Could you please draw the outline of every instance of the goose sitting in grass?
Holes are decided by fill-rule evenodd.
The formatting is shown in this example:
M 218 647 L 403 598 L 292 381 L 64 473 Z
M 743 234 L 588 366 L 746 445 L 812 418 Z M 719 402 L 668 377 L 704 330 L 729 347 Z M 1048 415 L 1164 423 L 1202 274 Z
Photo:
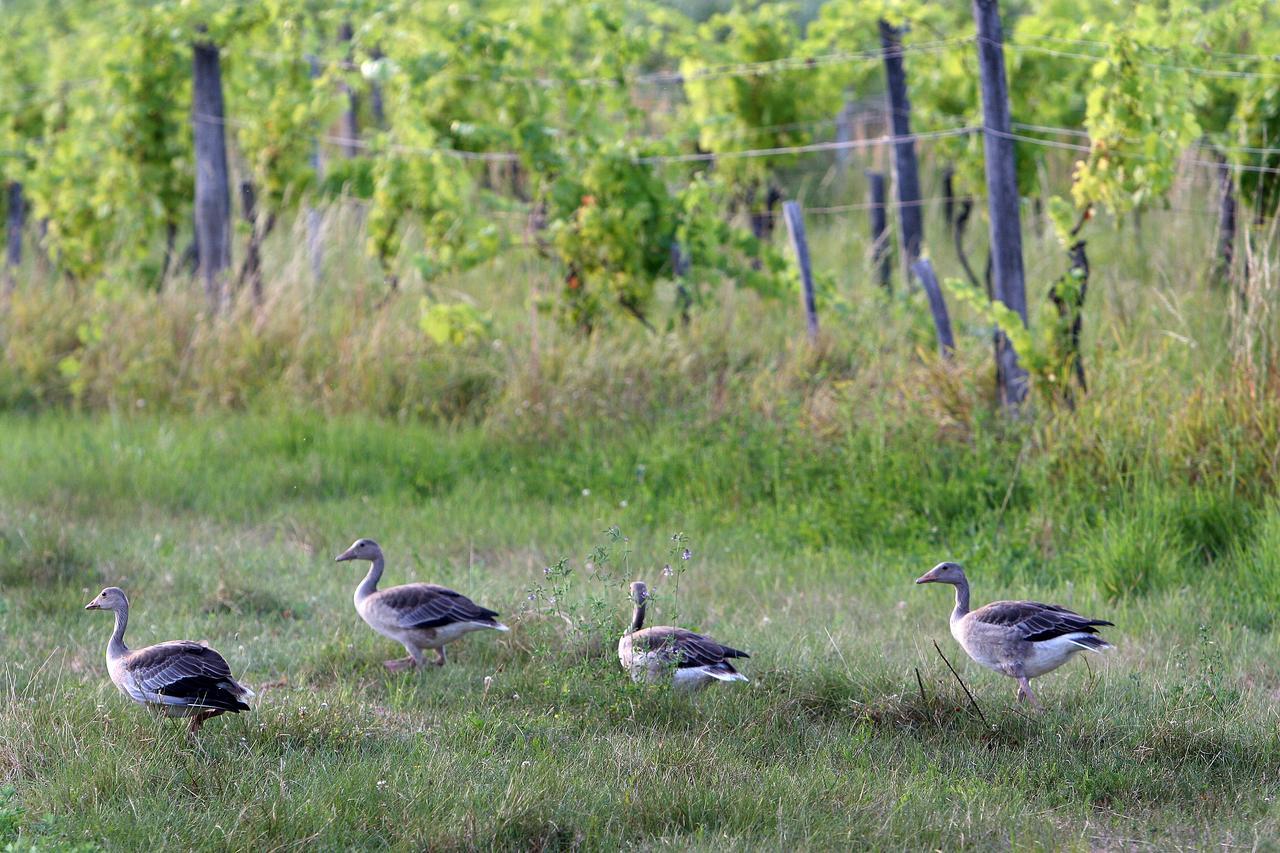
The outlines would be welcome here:
M 952 584 L 956 590 L 956 604 L 950 618 L 951 633 L 968 655 L 979 664 L 1018 681 L 1017 698 L 1028 700 L 1038 709 L 1043 709 L 1031 690 L 1029 680 L 1059 668 L 1080 651 L 1100 652 L 1113 647 L 1098 635 L 1099 626 L 1112 626 L 1113 622 L 1086 618 L 1061 606 L 1029 601 L 995 601 L 971 612 L 969 584 L 961 565 L 944 561 L 916 580 L 916 584 L 933 583 Z
M 109 675 L 120 691 L 133 700 L 171 717 L 191 717 L 189 732 L 194 734 L 206 720 L 227 712 L 235 713 L 251 710 L 243 700 L 254 696 L 252 691 L 235 681 L 225 660 L 218 652 L 201 643 L 186 641 L 170 641 L 135 650 L 128 649 L 122 641 L 128 620 L 129 603 L 125 594 L 119 587 L 107 587 L 85 606 L 85 610 L 112 610 L 115 615 L 115 627 L 108 644 L 106 655 Z
M 619 641 L 618 653 L 621 666 L 629 672 L 634 681 L 659 682 L 670 678 L 677 689 L 698 690 L 715 681 L 745 681 L 749 680 L 736 670 L 729 659 L 750 657 L 746 652 L 721 645 L 709 637 L 680 628 L 667 626 L 643 627 L 648 596 L 647 585 L 639 581 L 631 583 L 631 597 L 635 606 L 631 625 Z
M 423 649 L 436 650 L 434 665 L 443 666 L 446 662 L 445 645 L 470 632 L 489 629 L 505 632 L 510 629 L 496 620 L 497 612 L 478 605 L 464 595 L 439 585 L 423 583 L 406 584 L 378 591 L 377 586 L 384 568 L 383 552 L 377 543 L 369 539 L 359 539 L 337 557 L 335 561 L 368 560 L 373 565 L 354 593 L 355 608 L 361 617 L 376 631 L 402 644 L 409 653 L 407 658 L 386 661 L 384 666 L 393 671 L 425 666 Z

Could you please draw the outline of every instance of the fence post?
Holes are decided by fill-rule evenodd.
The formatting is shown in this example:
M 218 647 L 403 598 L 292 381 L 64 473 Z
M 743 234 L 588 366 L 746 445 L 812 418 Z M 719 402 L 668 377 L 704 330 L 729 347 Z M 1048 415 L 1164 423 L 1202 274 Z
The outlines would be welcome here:
M 1014 142 L 1010 133 L 1011 121 L 1003 49 L 1003 39 L 998 0 L 973 0 L 972 7 L 976 25 L 982 94 L 985 172 L 988 195 L 991 253 L 995 297 L 1019 316 L 1025 327 L 1027 315 Z M 1016 411 L 1025 399 L 1028 391 L 1027 375 L 1005 333 L 997 332 L 998 370 L 1001 403 L 1007 410 Z
M 808 337 L 811 343 L 817 343 L 819 328 L 810 259 L 802 212 L 798 203 L 794 201 L 786 201 L 782 207 L 792 247 L 797 259 L 801 276 L 803 302 L 806 318 Z
M 313 282 L 319 284 L 323 267 L 323 216 L 311 200 L 306 206 L 305 215 L 307 238 L 307 251 Z M 310 164 L 314 173 L 317 186 L 322 182 L 324 165 L 318 138 L 312 142 Z M 311 77 L 313 81 L 321 75 L 320 62 L 313 54 L 308 57 Z
M 3 296 L 6 300 L 16 288 L 16 275 L 22 261 L 22 234 L 26 213 L 26 207 L 23 186 L 19 181 L 12 181 L 8 183 L 7 194 L 6 254 L 3 287 Z
M 878 24 L 885 68 L 891 128 L 896 141 L 893 146 L 894 173 L 904 264 L 908 266 L 920 257 L 923 235 L 923 222 L 920 204 L 920 189 L 914 139 L 910 139 L 910 105 L 904 68 L 901 41 L 901 30 L 882 19 Z
M 687 326 L 690 321 L 690 309 L 692 305 L 693 299 L 686 283 L 686 279 L 689 273 L 691 265 L 690 259 L 683 247 L 678 241 L 673 241 L 670 251 L 673 276 L 676 284 L 676 303 L 679 310 L 682 324 Z
M 224 299 L 223 275 L 231 260 L 230 231 L 230 197 L 225 137 L 225 113 L 218 46 L 207 42 L 193 44 L 193 129 L 195 156 L 195 200 L 194 209 L 198 266 L 204 285 L 205 294 L 212 312 L 221 311 Z
M 1215 153 L 1218 164 L 1219 187 L 1220 193 L 1218 231 L 1216 245 L 1215 267 L 1213 276 L 1216 282 L 1228 282 L 1233 274 L 1234 264 L 1237 210 L 1234 189 L 1234 176 L 1226 157 L 1222 152 L 1215 149 Z
M 359 97 L 354 87 L 344 83 L 340 84 L 347 97 L 347 106 L 340 119 L 340 130 L 341 146 L 345 157 L 356 157 L 359 153 L 359 134 L 358 117 Z M 337 39 L 348 46 L 346 55 L 347 65 L 351 63 L 353 54 L 350 46 L 353 38 L 353 28 L 349 21 L 341 23 Z
M 249 237 L 244 260 L 237 282 L 237 287 L 243 287 L 246 282 L 249 284 L 255 305 L 260 307 L 263 302 L 263 291 L 261 261 L 261 244 L 264 234 L 258 223 L 258 214 L 256 204 L 256 189 L 251 181 L 245 180 L 240 183 L 240 193 L 243 218 L 248 227 Z
M 945 361 L 951 359 L 955 349 L 955 344 L 946 302 L 929 259 L 921 259 L 912 264 L 911 270 L 920 281 L 927 296 L 936 331 L 940 354 Z
M 868 169 L 865 173 L 869 183 L 871 238 L 872 242 L 871 253 L 872 260 L 878 271 L 880 285 L 888 292 L 892 291 L 890 251 L 887 224 L 885 175 Z

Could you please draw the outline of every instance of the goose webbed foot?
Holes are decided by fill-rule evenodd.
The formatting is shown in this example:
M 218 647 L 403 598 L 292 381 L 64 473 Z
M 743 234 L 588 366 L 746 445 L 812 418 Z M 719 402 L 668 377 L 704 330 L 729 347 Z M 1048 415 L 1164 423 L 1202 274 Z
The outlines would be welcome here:
M 385 661 L 384 665 L 390 672 L 400 672 L 412 668 L 417 664 L 412 656 L 403 658 Z
M 446 654 L 444 648 L 442 647 L 436 650 L 436 654 L 437 656 L 435 660 L 431 662 L 433 666 L 442 667 L 446 664 Z

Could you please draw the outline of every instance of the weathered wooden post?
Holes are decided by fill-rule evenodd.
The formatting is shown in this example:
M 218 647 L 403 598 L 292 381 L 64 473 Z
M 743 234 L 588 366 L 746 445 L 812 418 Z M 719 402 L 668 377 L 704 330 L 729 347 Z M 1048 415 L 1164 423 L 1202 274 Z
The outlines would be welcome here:
M 811 343 L 816 343 L 819 331 L 819 326 L 809 252 L 801 208 L 796 201 L 786 201 L 782 207 L 791 244 L 797 260 L 801 276 L 803 302 L 806 318 L 808 337 Z
M 3 295 L 6 300 L 11 296 L 16 287 L 16 276 L 22 262 L 22 235 L 26 212 L 26 207 L 23 186 L 19 181 L 10 181 L 7 188 L 6 249 L 5 268 L 3 286 Z
M 1237 220 L 1237 210 L 1235 192 L 1234 176 L 1226 157 L 1221 151 L 1215 151 L 1218 167 L 1218 181 L 1220 194 L 1214 277 L 1217 282 L 1228 282 L 1233 274 Z
M 869 183 L 869 192 L 871 235 L 871 254 L 873 263 L 877 268 L 881 286 L 888 292 L 892 291 L 891 276 L 891 261 L 888 241 L 885 175 L 868 169 L 865 173 Z
M 347 105 L 341 115 L 339 126 L 342 151 L 346 157 L 356 157 L 359 153 L 359 131 L 358 118 L 359 96 L 355 88 L 343 82 L 341 86 L 347 97 Z M 350 22 L 343 22 L 339 28 L 338 40 L 348 46 L 346 57 L 349 65 L 353 57 L 350 45 L 353 38 L 353 29 Z
M 991 255 L 995 297 L 1016 313 L 1025 326 L 1027 317 L 1014 142 L 1011 135 L 1011 121 L 998 0 L 973 0 L 972 5 L 976 26 L 981 79 L 984 135 L 984 161 L 988 198 Z M 1015 412 L 1025 400 L 1028 390 L 1028 377 L 1006 335 L 1000 332 L 997 338 L 1001 405 Z
M 306 206 L 305 215 L 307 238 L 307 251 L 313 282 L 319 284 L 323 268 L 323 216 L 312 200 Z M 323 163 L 319 139 L 313 141 L 310 156 L 310 164 L 315 175 L 316 185 L 320 184 L 323 178 Z M 321 71 L 318 59 L 314 55 L 308 56 L 311 77 L 313 81 L 320 76 Z
M 195 199 L 194 210 L 198 266 L 211 312 L 220 312 L 224 302 L 223 274 L 231 262 L 230 227 L 230 197 L 225 139 L 225 115 L 219 50 L 216 45 L 206 42 L 193 44 L 193 129 L 195 156 Z
M 252 182 L 247 180 L 240 183 L 240 192 L 243 218 L 249 228 L 249 238 L 243 263 L 237 279 L 237 289 L 248 283 L 256 306 L 261 306 L 263 302 L 263 294 L 261 252 L 261 244 L 267 230 L 259 226 L 256 202 L 256 190 Z
M 911 270 L 919 280 L 927 296 L 937 336 L 940 354 L 944 360 L 951 360 L 955 349 L 955 343 L 946 303 L 931 263 L 929 259 L 921 259 L 912 264 Z
M 895 140 L 893 148 L 894 175 L 904 263 L 907 267 L 920 257 L 923 238 L 923 227 L 918 170 L 914 141 L 911 137 L 910 105 L 904 68 L 900 29 L 881 19 L 878 24 L 885 68 L 890 125 Z
M 689 256 L 680 243 L 673 241 L 670 251 L 673 277 L 676 284 L 676 303 L 679 310 L 682 324 L 687 326 L 690 321 L 690 310 L 693 300 L 685 281 L 689 273 L 691 264 Z

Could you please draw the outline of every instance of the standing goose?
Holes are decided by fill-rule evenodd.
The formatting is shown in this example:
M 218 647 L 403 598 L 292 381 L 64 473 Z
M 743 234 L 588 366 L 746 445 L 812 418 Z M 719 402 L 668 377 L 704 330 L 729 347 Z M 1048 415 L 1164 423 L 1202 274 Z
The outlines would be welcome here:
M 1031 691 L 1029 680 L 1058 668 L 1082 650 L 1099 652 L 1113 647 L 1098 635 L 1098 626 L 1113 626 L 1112 622 L 1087 618 L 1061 606 L 1029 601 L 996 601 L 971 612 L 969 584 L 961 566 L 952 562 L 943 562 L 916 580 L 916 584 L 933 583 L 952 584 L 956 589 L 956 604 L 950 618 L 951 633 L 968 655 L 979 664 L 1018 681 L 1017 698 L 1029 700 L 1037 709 L 1044 709 Z
M 686 690 L 698 690 L 715 681 L 748 681 L 729 661 L 733 658 L 749 658 L 748 653 L 719 644 L 709 637 L 680 628 L 667 626 L 643 627 L 648 596 L 646 583 L 635 581 L 630 586 L 632 600 L 635 606 L 631 624 L 618 643 L 618 655 L 622 667 L 629 672 L 634 681 L 658 682 L 670 677 L 675 687 Z
M 335 561 L 368 560 L 373 565 L 354 593 L 356 611 L 374 630 L 402 644 L 409 653 L 407 658 L 386 661 L 385 666 L 392 671 L 425 666 L 422 649 L 434 649 L 437 656 L 431 663 L 442 667 L 446 662 L 445 645 L 468 633 L 488 629 L 506 632 L 509 628 L 495 619 L 497 612 L 477 605 L 463 594 L 435 584 L 417 583 L 401 585 L 378 591 L 377 585 L 384 569 L 384 555 L 378 544 L 371 539 L 359 539 L 337 557 Z
M 201 643 L 186 641 L 170 641 L 135 650 L 128 649 L 122 641 L 128 620 L 129 603 L 125 594 L 119 587 L 107 587 L 85 606 L 85 610 L 110 610 L 115 612 L 115 627 L 107 647 L 106 657 L 110 677 L 119 690 L 134 701 L 172 717 L 192 717 L 188 731 L 194 734 L 206 720 L 227 712 L 237 713 L 251 709 L 243 700 L 254 696 L 252 691 L 235 681 L 225 660 L 218 652 Z

